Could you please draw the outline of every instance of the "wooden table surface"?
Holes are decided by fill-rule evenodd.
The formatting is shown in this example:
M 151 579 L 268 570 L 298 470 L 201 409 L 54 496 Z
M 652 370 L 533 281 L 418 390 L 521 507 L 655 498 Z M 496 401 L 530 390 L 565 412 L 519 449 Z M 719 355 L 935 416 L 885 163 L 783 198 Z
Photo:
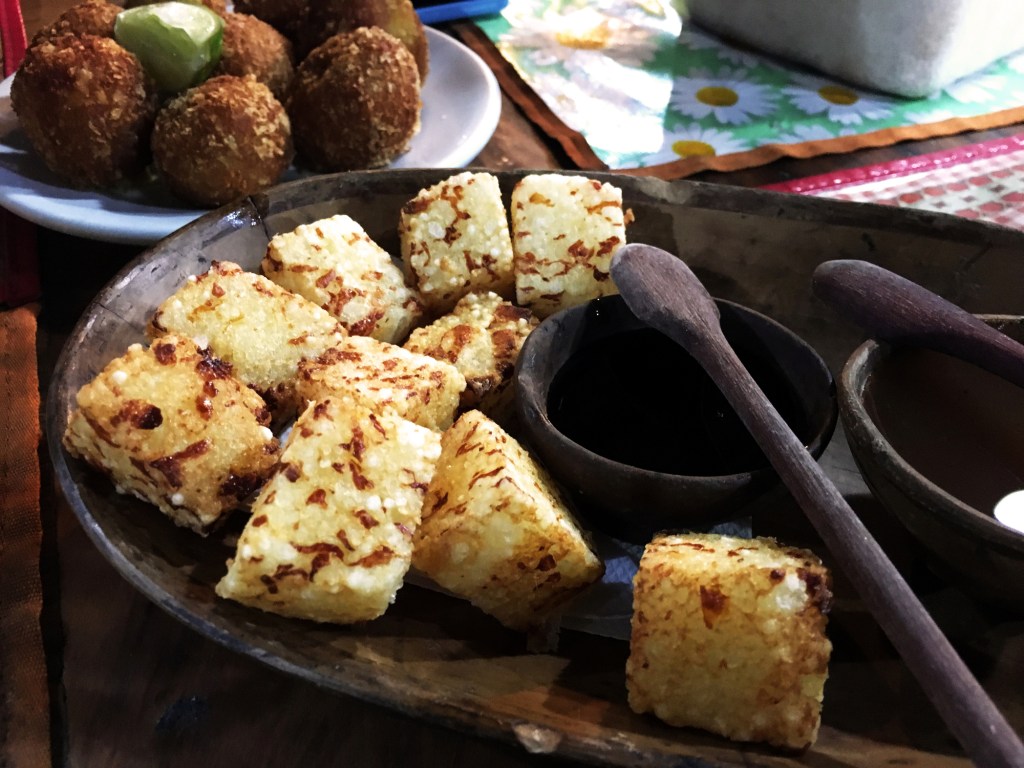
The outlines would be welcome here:
M 54 764 L 74 766 L 122 766 L 251 765 L 258 766 L 399 765 L 406 766 L 487 765 L 491 768 L 536 765 L 540 761 L 522 749 L 427 724 L 363 702 L 329 693 L 227 650 L 184 627 L 139 594 L 98 554 L 55 489 L 44 449 L 42 500 L 44 519 L 44 625 L 51 682 Z M 38 341 L 41 385 L 44 390 L 62 344 L 92 295 L 141 249 L 82 240 L 40 228 L 38 246 L 43 290 Z M 1020 125 L 1006 128 L 810 160 L 784 160 L 759 168 L 728 174 L 706 173 L 693 178 L 704 181 L 752 186 L 929 152 L 1021 131 Z M 558 148 L 540 134 L 509 99 L 503 96 L 501 120 L 494 136 L 473 164 L 493 169 L 570 167 Z M 74 3 L 70 0 L 21 0 L 28 36 Z M 539 764 L 562 765 L 566 762 L 549 759 Z

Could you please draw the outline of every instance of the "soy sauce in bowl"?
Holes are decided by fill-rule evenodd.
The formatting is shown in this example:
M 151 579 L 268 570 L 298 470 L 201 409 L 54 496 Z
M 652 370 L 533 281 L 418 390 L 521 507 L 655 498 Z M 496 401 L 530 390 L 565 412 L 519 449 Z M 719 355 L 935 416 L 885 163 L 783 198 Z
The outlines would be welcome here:
M 782 482 L 703 369 L 681 347 L 636 319 L 620 296 L 607 296 L 550 316 L 526 338 L 515 373 L 519 424 L 530 447 L 562 488 L 586 525 L 626 541 L 645 543 L 658 531 L 699 529 L 737 518 Z M 825 362 L 805 341 L 773 320 L 739 304 L 717 300 L 723 332 L 814 458 L 819 457 L 830 441 L 837 416 L 834 381 Z
M 683 348 L 656 330 L 644 328 L 616 333 L 576 352 L 556 375 L 551 386 L 548 406 L 551 423 L 571 440 L 601 456 L 620 463 L 657 472 L 693 476 L 719 476 L 751 471 L 768 465 L 768 461 L 731 406 L 705 371 Z M 777 364 L 763 348 L 734 346 L 738 356 L 773 404 L 797 435 L 807 433 L 807 420 L 788 381 L 777 372 Z

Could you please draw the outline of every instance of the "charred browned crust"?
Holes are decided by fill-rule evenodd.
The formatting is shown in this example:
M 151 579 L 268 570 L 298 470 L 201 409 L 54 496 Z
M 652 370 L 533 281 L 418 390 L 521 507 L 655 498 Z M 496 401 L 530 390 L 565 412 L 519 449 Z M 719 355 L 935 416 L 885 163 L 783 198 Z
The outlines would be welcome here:
M 64 12 L 50 25 L 42 29 L 33 36 L 32 45 L 67 34 L 78 35 L 88 34 L 104 37 L 113 38 L 116 17 L 123 9 L 117 5 L 103 0 L 85 0 Z
M 390 162 L 407 149 L 411 139 L 419 131 L 421 106 L 418 71 L 412 55 L 397 39 L 378 28 L 361 28 L 351 32 L 335 35 L 317 48 L 299 65 L 287 102 L 288 112 L 293 118 L 295 144 L 299 155 L 311 166 L 322 171 L 339 171 L 380 167 Z
M 251 76 L 243 77 L 221 75 L 210 79 L 169 101 L 158 114 L 152 137 L 154 162 L 175 194 L 198 205 L 216 206 L 275 184 L 290 164 L 293 154 L 290 122 L 284 108 L 267 87 Z
M 300 52 L 307 53 L 335 34 L 352 31 L 361 27 L 377 27 L 397 38 L 414 56 L 422 82 L 427 77 L 429 63 L 429 52 L 424 28 L 410 0 L 318 0 L 309 4 L 308 14 L 295 40 Z
M 224 19 L 222 54 L 214 73 L 240 76 L 251 75 L 266 85 L 278 99 L 283 99 L 294 74 L 294 56 L 291 42 L 284 35 L 269 24 L 252 15 L 240 13 L 226 13 Z
M 45 39 L 29 48 L 11 87 L 12 106 L 27 137 L 48 168 L 75 187 L 104 187 L 140 173 L 148 162 L 148 141 L 157 107 L 157 92 L 137 58 L 110 38 L 90 34 L 66 35 Z
M 235 12 L 248 14 L 256 17 L 269 24 L 293 40 L 305 23 L 309 10 L 310 3 L 306 0 L 236 0 L 233 4 Z

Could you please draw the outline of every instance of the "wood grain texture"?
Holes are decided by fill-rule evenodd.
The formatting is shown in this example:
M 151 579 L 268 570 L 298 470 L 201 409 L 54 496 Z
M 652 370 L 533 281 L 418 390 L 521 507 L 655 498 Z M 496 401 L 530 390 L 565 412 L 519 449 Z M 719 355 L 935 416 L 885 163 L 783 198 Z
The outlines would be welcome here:
M 821 264 L 814 272 L 812 283 L 815 293 L 873 338 L 896 344 L 924 347 L 963 359 L 1024 387 L 1024 346 L 972 314 L 919 285 L 877 265 L 857 260 L 831 260 Z
M 614 257 L 610 272 L 628 305 L 638 317 L 677 341 L 701 363 L 743 420 L 848 577 L 854 581 L 861 596 L 952 731 L 979 765 L 1007 768 L 1024 765 L 1024 745 L 875 540 L 834 485 L 796 437 L 745 368 L 720 329 L 718 310 L 711 296 L 684 262 L 665 251 L 637 243 L 624 246 Z
M 218 600 L 211 591 L 230 553 L 230 538 L 197 539 L 137 502 L 116 495 L 105 480 L 63 455 L 52 440 L 60 434 L 73 391 L 103 363 L 139 337 L 147 314 L 178 283 L 216 257 L 255 266 L 270 234 L 329 213 L 348 212 L 384 247 L 393 248 L 398 208 L 417 191 L 445 174 L 440 170 L 323 176 L 255 198 L 231 214 L 205 218 L 125 267 L 88 308 L 74 331 L 46 398 L 54 468 L 90 539 L 143 594 L 201 634 L 306 683 L 459 732 L 487 735 L 529 760 L 531 748 L 555 757 L 617 765 L 698 765 L 831 766 L 838 755 L 851 767 L 900 761 L 908 765 L 962 765 L 966 762 L 903 665 L 876 638 L 865 648 L 862 640 L 878 636 L 849 583 L 836 586 L 841 600 L 834 617 L 836 653 L 826 700 L 825 726 L 817 745 L 800 759 L 753 745 L 737 745 L 633 715 L 626 706 L 623 679 L 626 644 L 565 631 L 554 654 L 528 654 L 522 639 L 461 602 L 410 586 L 382 619 L 354 628 L 327 627 L 284 619 Z M 801 333 L 827 360 L 843 361 L 860 338 L 841 324 L 826 322 L 826 309 L 811 295 L 810 278 L 827 244 L 862 257 L 873 248 L 903 256 L 890 265 L 904 270 L 922 250 L 934 255 L 937 276 L 956 269 L 977 294 L 965 293 L 966 303 L 989 303 L 1005 283 L 1024 279 L 1024 235 L 965 221 L 888 209 L 863 209 L 831 201 L 794 198 L 703 184 L 627 178 L 616 180 L 635 215 L 633 237 L 675 249 L 729 298 L 739 299 Z M 175 686 L 178 670 L 162 658 L 189 660 L 178 648 L 182 634 L 131 630 L 155 660 L 135 686 Z M 843 443 L 834 440 L 821 462 L 862 505 L 870 501 Z M 74 617 L 75 632 L 107 631 L 92 622 L 126 626 L 113 607 L 103 616 L 102 601 Z M 65 666 L 64 679 L 79 688 L 117 686 L 113 670 L 97 680 L 89 663 Z M 73 296 L 87 266 L 60 270 L 63 295 Z M 798 516 L 795 507 L 779 504 L 765 517 L 765 529 Z M 84 744 L 82 726 L 71 723 L 68 730 L 72 753 Z M 93 729 L 102 724 L 84 705 L 75 717 Z M 269 693 L 260 701 L 265 713 L 280 709 L 280 698 Z M 499 173 L 499 182 L 506 195 L 521 173 Z M 242 750 L 258 756 L 256 744 L 282 736 L 278 730 Z M 908 699 L 895 709 L 887 704 L 895 690 Z M 919 268 L 914 277 L 934 284 L 936 277 Z M 157 756 L 169 748 L 156 740 L 149 745 Z M 878 683 L 892 674 L 892 688 Z M 811 548 L 827 555 L 818 539 Z M 800 545 L 800 533 L 784 540 Z M 81 594 L 67 585 L 62 595 Z
M 4 587 L 0 592 L 0 764 L 14 768 L 29 768 L 49 762 L 49 696 L 40 623 L 43 595 L 38 563 L 42 542 L 42 532 L 39 497 L 40 473 L 38 448 L 41 431 L 39 421 L 39 392 L 35 351 L 36 321 L 34 309 L 24 307 L 0 312 L 0 434 L 4 443 L 0 443 L 0 573 Z
M 138 592 L 101 556 L 55 490 L 53 470 L 44 463 L 44 637 L 50 669 L 55 764 L 78 766 L 301 765 L 310 768 L 340 764 L 421 767 L 469 765 L 558 767 L 608 761 L 592 756 L 543 757 L 529 752 L 514 732 L 499 740 L 482 724 L 445 725 L 330 691 L 223 647 L 171 617 Z M 931 225 L 932 219 L 913 216 L 910 234 L 860 226 L 838 215 L 832 228 L 819 221 L 778 220 L 779 202 L 737 216 L 702 206 L 702 194 L 686 192 L 670 206 L 644 208 L 655 244 L 687 243 L 683 255 L 716 294 L 741 301 L 781 320 L 819 347 L 835 372 L 861 335 L 822 310 L 807 290 L 812 270 L 824 257 L 838 255 L 822 244 L 839 242 L 842 255 L 875 260 L 908 274 L 973 311 L 1023 312 L 1018 267 L 1024 239 L 1015 233 Z M 730 745 L 695 732 L 655 728 L 662 749 L 679 741 L 706 749 L 687 765 L 909 766 L 919 768 L 966 768 L 968 762 L 841 572 L 837 572 L 838 601 L 828 631 L 835 647 L 826 694 L 823 733 L 814 752 L 799 758 Z M 520 648 L 455 600 L 401 601 L 398 640 L 388 641 L 384 629 L 352 640 L 363 659 L 384 659 L 417 676 L 450 667 L 454 676 L 471 673 L 506 680 L 501 705 L 522 714 L 545 711 L 616 726 L 594 700 L 621 703 L 622 692 L 608 676 L 624 661 L 625 647 L 567 633 L 558 653 L 571 661 L 547 672 L 561 687 L 557 694 L 514 674 Z M 934 574 L 922 549 L 869 496 L 840 433 L 822 459 L 823 465 L 897 564 L 997 702 L 1011 710 L 1017 728 L 1024 728 L 1024 627 L 1007 614 L 972 599 Z M 44 297 L 39 329 L 40 384 L 45 395 L 58 353 L 89 301 L 140 250 L 88 241 L 40 229 L 39 248 Z M 699 174 L 700 181 L 748 187 L 944 149 L 1021 131 L 1019 126 L 808 160 L 785 160 L 740 172 Z M 496 169 L 572 167 L 556 147 L 504 96 L 499 129 L 473 165 Z M 755 532 L 818 548 L 821 542 L 795 508 L 785 506 L 754 522 Z M 76 0 L 20 0 L 29 37 Z M 670 211 L 691 198 L 700 212 L 699 225 Z M 528 744 L 542 746 L 544 733 L 519 728 Z M 656 764 L 620 744 L 634 765 Z M 761 258 L 762 253 L 786 254 L 785 261 Z M 462 634 L 482 631 L 474 642 Z

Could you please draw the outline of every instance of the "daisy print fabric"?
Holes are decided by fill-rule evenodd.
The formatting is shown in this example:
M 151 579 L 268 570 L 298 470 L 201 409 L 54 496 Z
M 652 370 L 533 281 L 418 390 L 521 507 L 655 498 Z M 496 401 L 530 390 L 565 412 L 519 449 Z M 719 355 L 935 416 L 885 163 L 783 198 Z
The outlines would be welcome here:
M 923 99 L 906 99 L 866 90 L 727 42 L 688 23 L 671 0 L 510 0 L 502 14 L 477 20 L 478 27 L 527 88 L 518 90 L 519 98 L 537 98 L 554 119 L 545 121 L 544 128 L 563 126 L 568 137 L 555 135 L 580 167 L 677 178 L 707 169 L 732 170 L 763 164 L 784 155 L 804 157 L 894 143 L 906 138 L 920 138 L 1009 124 L 1024 119 L 1024 53 L 1006 58 Z

